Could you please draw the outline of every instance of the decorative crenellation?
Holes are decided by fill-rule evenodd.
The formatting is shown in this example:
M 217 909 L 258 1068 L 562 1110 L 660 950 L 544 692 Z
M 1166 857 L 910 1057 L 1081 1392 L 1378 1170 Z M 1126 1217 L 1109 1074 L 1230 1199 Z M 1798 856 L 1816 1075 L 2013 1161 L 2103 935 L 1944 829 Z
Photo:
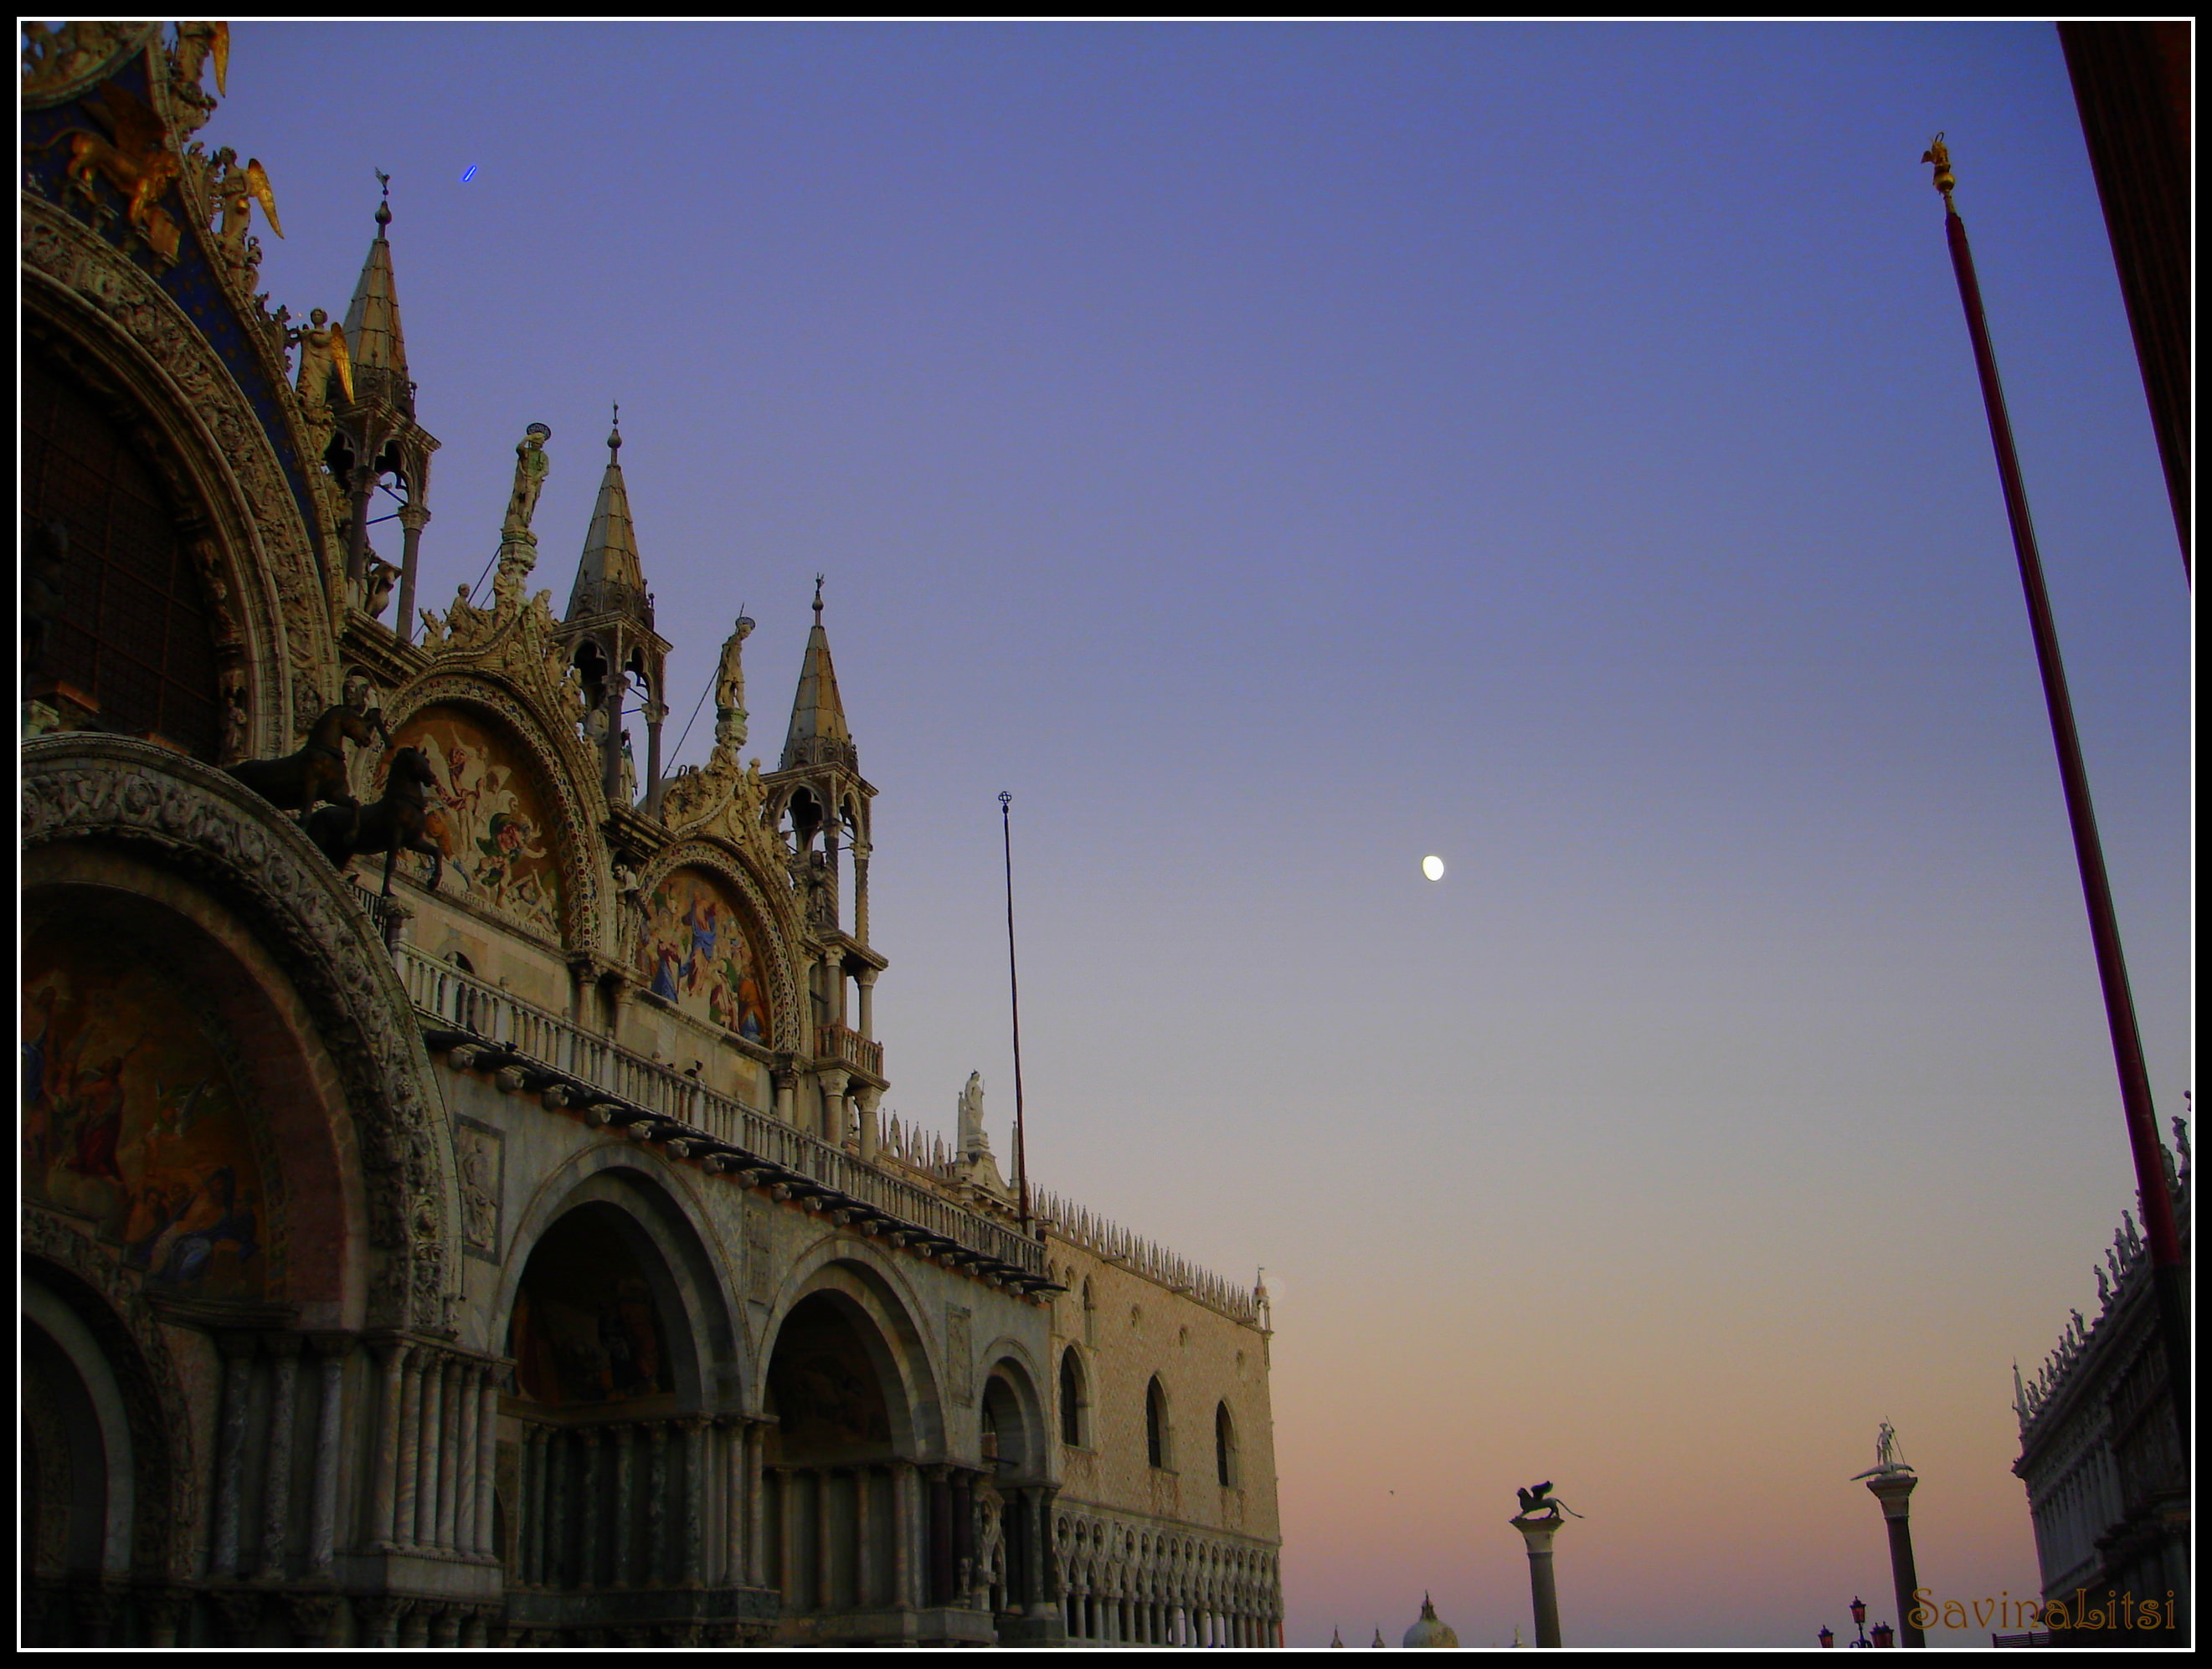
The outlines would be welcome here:
M 1054 1234 L 1173 1292 L 1183 1295 L 1233 1320 L 1252 1326 L 1264 1325 L 1261 1307 L 1255 1294 L 1196 1265 L 1177 1254 L 1057 1195 L 1040 1191 L 1035 1197 L 1035 1214 Z
M 2115 1312 L 2149 1280 L 2148 1246 L 2130 1211 L 2125 1211 L 2102 1264 L 2094 1269 L 2100 1298 L 2098 1318 L 2091 1321 L 2075 1308 L 2058 1342 L 2032 1379 L 2022 1381 L 2016 1368 L 2014 1410 L 2024 1437 L 2058 1400 L 2069 1379 L 2107 1328 Z M 2175 1149 L 2160 1148 L 2177 1218 L 2186 1224 L 2190 1177 L 2190 1156 L 2187 1127 L 2183 1119 L 2174 1119 Z

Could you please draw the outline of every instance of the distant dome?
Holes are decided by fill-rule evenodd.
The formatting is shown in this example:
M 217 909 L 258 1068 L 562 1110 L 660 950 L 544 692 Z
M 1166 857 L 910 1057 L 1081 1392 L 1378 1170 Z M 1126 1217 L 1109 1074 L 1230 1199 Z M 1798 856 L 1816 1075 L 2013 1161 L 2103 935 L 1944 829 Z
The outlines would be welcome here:
M 1455 1630 L 1438 1618 L 1429 1596 L 1425 1594 L 1419 1619 L 1407 1630 L 1402 1642 L 1404 1648 L 1457 1648 L 1460 1643 Z

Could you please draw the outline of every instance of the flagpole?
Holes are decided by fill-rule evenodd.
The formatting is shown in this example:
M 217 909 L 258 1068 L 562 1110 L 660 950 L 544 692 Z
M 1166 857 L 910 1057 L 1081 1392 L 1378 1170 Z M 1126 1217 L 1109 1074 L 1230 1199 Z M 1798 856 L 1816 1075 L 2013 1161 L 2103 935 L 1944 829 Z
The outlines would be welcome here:
M 1030 1227 L 1030 1204 L 1026 1159 L 1023 1083 L 1018 1006 L 1018 981 L 1016 958 L 1011 859 L 1010 792 L 1002 792 L 998 798 L 1001 807 L 1004 845 L 1015 1097 L 1014 1155 L 1022 1232 L 1026 1235 Z
M 2151 1264 L 2154 1290 L 2185 1469 L 2189 1454 L 2188 1334 L 2179 1235 L 2109 883 L 2051 610 L 1966 228 L 1952 198 L 1956 182 L 1941 133 L 1921 160 L 1935 166 L 1934 185 L 1945 200 L 1947 239 L 1969 330 L 2032 628 L 2087 911 L 2129 1133 Z

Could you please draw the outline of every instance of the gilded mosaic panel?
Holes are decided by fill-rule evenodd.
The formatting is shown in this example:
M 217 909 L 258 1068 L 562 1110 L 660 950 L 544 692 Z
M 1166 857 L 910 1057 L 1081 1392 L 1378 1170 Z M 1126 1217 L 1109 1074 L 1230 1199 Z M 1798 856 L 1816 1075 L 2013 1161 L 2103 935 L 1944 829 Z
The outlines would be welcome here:
M 433 707 L 411 716 L 393 737 L 395 747 L 414 746 L 424 752 L 435 778 L 433 810 L 426 831 L 440 847 L 446 867 L 445 888 L 457 889 L 471 900 L 550 939 L 561 938 L 562 883 L 557 857 L 551 848 L 546 800 L 532 772 L 494 728 L 454 707 Z
M 88 936 L 58 923 L 33 935 L 23 963 L 21 1179 L 24 1196 L 89 1221 L 100 1240 L 119 1250 L 124 1265 L 169 1290 L 210 1299 L 252 1300 L 263 1296 L 269 1265 L 267 1195 L 247 1126 L 247 1099 L 227 1063 L 228 1053 L 151 956 L 112 935 Z
M 705 871 L 686 867 L 672 871 L 641 903 L 639 973 L 651 991 L 689 1013 L 761 1044 L 768 1041 L 768 1011 L 758 958 L 743 927 L 739 909 L 729 889 Z

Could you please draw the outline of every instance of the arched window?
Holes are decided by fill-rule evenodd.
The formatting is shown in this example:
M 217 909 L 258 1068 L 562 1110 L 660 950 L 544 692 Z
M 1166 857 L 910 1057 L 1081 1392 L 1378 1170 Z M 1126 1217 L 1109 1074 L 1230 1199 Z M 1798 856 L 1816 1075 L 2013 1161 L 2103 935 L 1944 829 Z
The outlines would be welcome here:
M 1146 1393 L 1146 1414 L 1148 1463 L 1152 1468 L 1164 1469 L 1170 1464 L 1170 1431 L 1165 1394 L 1156 1375 L 1149 1381 Z
M 1072 1345 L 1063 1351 L 1060 1370 L 1060 1440 L 1065 1446 L 1079 1447 L 1084 1445 L 1083 1418 L 1085 1405 L 1081 1369 L 1075 1349 Z
M 1232 1487 L 1237 1483 L 1237 1447 L 1233 1423 L 1227 1405 L 1224 1402 L 1217 1405 L 1215 1429 L 1218 1483 L 1224 1487 Z

